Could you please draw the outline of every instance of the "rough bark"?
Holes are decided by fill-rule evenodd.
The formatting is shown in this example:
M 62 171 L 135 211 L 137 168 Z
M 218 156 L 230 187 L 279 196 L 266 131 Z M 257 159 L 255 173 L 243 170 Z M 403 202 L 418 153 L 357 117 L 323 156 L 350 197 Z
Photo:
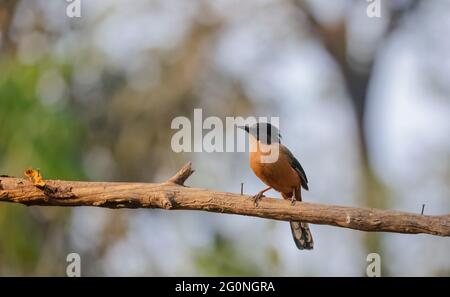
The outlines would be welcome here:
M 450 215 L 432 216 L 389 210 L 349 207 L 300 202 L 293 206 L 290 202 L 272 198 L 263 198 L 256 207 L 250 196 L 204 189 L 185 187 L 184 182 L 192 173 L 191 164 L 187 163 L 174 177 L 163 183 L 123 183 L 44 180 L 45 185 L 36 185 L 28 179 L 0 176 L 0 201 L 18 203 L 30 206 L 34 205 L 45 206 L 93 206 L 111 208 L 157 208 L 171 210 L 199 210 L 211 212 L 244 215 L 284 221 L 301 221 L 316 224 L 330 225 L 364 231 L 407 233 L 413 234 L 422 233 L 444 236 L 450 236 Z

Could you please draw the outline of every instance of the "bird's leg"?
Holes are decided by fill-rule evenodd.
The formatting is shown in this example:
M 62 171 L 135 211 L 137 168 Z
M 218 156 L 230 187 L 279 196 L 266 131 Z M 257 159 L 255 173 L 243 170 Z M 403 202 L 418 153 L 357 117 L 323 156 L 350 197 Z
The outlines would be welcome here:
M 293 188 L 293 192 L 291 198 L 291 205 L 294 206 L 297 200 L 296 194 L 296 190 L 297 189 Z
M 263 196 L 264 198 L 264 193 L 273 188 L 271 187 L 269 187 L 261 191 L 252 197 L 252 198 L 254 201 L 255 206 L 258 206 L 258 202 Z

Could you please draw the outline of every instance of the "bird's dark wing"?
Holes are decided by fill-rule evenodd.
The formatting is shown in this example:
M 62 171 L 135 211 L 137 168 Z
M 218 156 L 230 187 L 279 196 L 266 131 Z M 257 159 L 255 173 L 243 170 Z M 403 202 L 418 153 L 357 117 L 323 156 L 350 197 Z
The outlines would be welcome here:
M 301 184 L 304 189 L 309 190 L 308 185 L 308 180 L 305 172 L 300 163 L 294 156 L 289 149 L 284 146 L 282 146 L 282 148 L 286 153 L 289 159 L 289 161 L 291 165 L 299 175 L 301 180 Z

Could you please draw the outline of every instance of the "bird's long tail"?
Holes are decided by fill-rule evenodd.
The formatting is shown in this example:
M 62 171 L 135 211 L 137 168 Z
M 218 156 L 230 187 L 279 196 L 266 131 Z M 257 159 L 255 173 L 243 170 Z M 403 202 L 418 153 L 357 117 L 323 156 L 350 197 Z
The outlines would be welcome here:
M 291 229 L 294 241 L 298 249 L 303 250 L 305 250 L 303 249 L 309 250 L 313 249 L 313 245 L 314 245 L 312 236 L 311 232 L 307 223 L 299 222 L 290 222 Z
M 296 245 L 299 250 L 312 250 L 314 245 L 314 244 L 311 232 L 307 223 L 292 221 L 291 220 L 290 225 L 294 241 Z M 301 189 L 299 188 L 295 190 L 295 197 L 297 201 L 302 201 L 301 194 Z M 281 193 L 284 199 L 291 199 L 293 193 L 289 194 Z

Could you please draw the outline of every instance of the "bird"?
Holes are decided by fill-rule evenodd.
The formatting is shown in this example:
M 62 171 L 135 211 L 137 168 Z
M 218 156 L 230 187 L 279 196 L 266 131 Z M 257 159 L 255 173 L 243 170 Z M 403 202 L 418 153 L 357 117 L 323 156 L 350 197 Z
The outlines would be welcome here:
M 276 126 L 269 123 L 262 122 L 258 122 L 252 125 L 238 126 L 238 128 L 246 131 L 249 135 L 249 142 L 250 146 L 249 161 L 250 166 L 255 175 L 264 183 L 269 186 L 252 197 L 256 206 L 258 206 L 258 202 L 264 195 L 264 193 L 272 189 L 280 193 L 283 198 L 291 201 L 292 206 L 297 201 L 302 201 L 301 189 L 309 190 L 307 177 L 304 170 L 299 162 L 288 148 L 281 143 L 281 134 Z M 313 239 L 308 224 L 303 222 L 291 221 L 290 224 L 292 235 L 297 248 L 300 250 L 312 250 L 314 245 Z M 269 154 L 275 155 L 277 158 L 270 159 Z

